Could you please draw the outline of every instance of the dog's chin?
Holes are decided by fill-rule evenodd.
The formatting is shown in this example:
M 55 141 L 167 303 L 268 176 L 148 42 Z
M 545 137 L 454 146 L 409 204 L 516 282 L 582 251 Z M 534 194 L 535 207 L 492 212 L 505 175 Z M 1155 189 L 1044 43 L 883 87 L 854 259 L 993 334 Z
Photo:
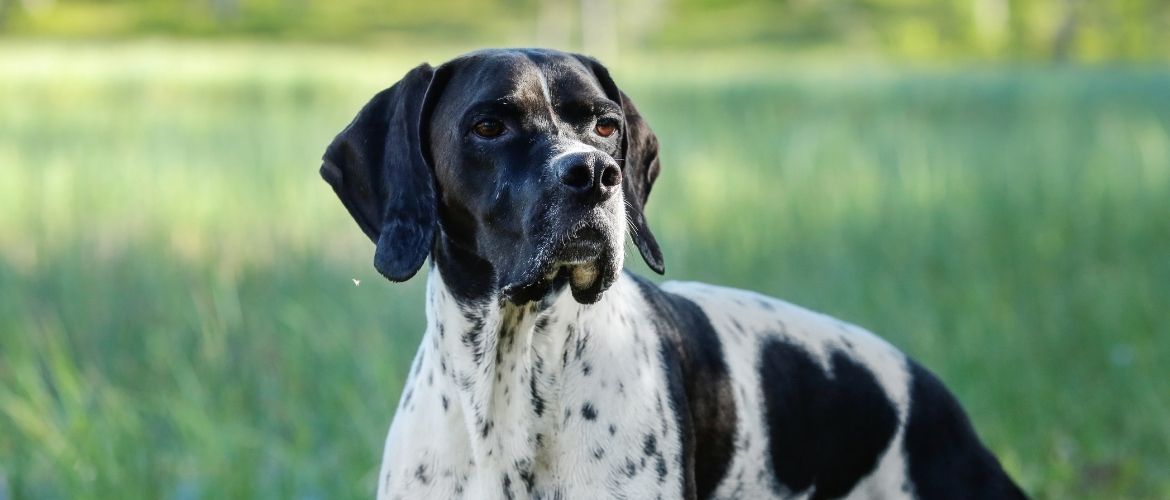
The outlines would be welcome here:
M 555 254 L 550 258 L 505 284 L 501 289 L 504 298 L 520 306 L 529 302 L 542 300 L 559 292 L 568 287 L 575 301 L 582 304 L 591 304 L 597 302 L 605 291 L 613 284 L 621 270 L 621 253 L 607 245 L 598 243 L 586 245 L 570 245 Z
M 612 262 L 605 265 L 598 263 L 568 265 L 562 268 L 568 276 L 568 285 L 572 295 L 577 302 L 584 304 L 591 304 L 597 302 L 601 296 L 612 284 L 616 277 L 616 272 L 612 267 Z

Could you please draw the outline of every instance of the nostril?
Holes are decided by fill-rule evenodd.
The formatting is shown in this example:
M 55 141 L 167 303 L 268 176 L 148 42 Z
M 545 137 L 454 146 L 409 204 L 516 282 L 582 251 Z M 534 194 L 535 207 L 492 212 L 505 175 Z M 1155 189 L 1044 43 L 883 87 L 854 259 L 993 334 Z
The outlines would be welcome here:
M 605 166 L 602 172 L 600 181 L 602 186 L 607 187 L 614 187 L 620 185 L 622 181 L 622 174 L 620 169 L 615 165 L 610 164 Z
M 592 168 L 586 164 L 576 164 L 565 170 L 561 177 L 562 183 L 574 189 L 587 189 L 592 186 L 593 176 Z

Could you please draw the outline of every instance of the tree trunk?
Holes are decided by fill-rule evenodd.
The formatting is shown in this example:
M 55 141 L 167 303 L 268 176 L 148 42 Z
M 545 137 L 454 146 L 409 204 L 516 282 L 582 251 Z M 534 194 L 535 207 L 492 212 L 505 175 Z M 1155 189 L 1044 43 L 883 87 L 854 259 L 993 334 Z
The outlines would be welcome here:
M 1078 12 L 1079 6 L 1079 0 L 1065 0 L 1061 2 L 1062 8 L 1062 12 L 1061 21 L 1057 28 L 1052 41 L 1052 58 L 1057 61 L 1064 61 L 1068 59 L 1075 43 L 1079 18 Z

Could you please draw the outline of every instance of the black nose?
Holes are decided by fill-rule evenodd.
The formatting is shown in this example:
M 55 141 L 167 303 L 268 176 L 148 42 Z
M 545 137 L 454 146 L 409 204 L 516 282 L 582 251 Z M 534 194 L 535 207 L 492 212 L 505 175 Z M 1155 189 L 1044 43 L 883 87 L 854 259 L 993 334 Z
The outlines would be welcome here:
M 562 184 L 568 191 L 589 201 L 598 202 L 606 200 L 619 190 L 622 182 L 622 172 L 614 160 L 605 155 L 590 153 L 576 153 L 561 158 L 558 162 L 559 176 Z

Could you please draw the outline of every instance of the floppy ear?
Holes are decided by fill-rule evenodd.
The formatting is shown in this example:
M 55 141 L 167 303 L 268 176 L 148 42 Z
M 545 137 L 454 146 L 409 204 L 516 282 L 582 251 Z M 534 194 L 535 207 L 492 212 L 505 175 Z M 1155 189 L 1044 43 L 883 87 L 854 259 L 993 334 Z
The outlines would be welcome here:
M 430 251 L 435 233 L 436 207 L 433 175 L 424 158 L 419 130 L 424 118 L 422 108 L 434 71 L 429 65 L 423 64 L 408 72 L 398 83 L 378 93 L 361 110 L 350 124 L 337 135 L 324 154 L 320 174 L 331 186 L 360 227 L 377 244 L 373 263 L 379 272 L 392 281 L 404 281 L 412 277 L 422 265 Z
M 625 198 L 627 215 L 631 225 L 631 236 L 645 262 L 651 269 L 660 274 L 664 274 L 664 262 L 660 248 L 645 219 L 644 208 L 652 186 L 660 171 L 657 138 L 640 114 L 631 99 L 617 87 L 605 67 L 590 57 L 578 55 L 578 59 L 593 72 L 610 99 L 621 104 L 625 120 L 622 138 L 622 146 L 624 162 L 620 162 L 623 170 L 623 193 Z
M 627 205 L 627 213 L 633 225 L 633 239 L 648 266 L 660 275 L 664 273 L 664 262 L 660 248 L 645 219 L 644 208 L 653 185 L 660 171 L 658 140 L 633 103 L 623 92 L 621 102 L 626 122 L 625 134 L 622 139 L 626 142 L 625 153 L 623 189 Z

